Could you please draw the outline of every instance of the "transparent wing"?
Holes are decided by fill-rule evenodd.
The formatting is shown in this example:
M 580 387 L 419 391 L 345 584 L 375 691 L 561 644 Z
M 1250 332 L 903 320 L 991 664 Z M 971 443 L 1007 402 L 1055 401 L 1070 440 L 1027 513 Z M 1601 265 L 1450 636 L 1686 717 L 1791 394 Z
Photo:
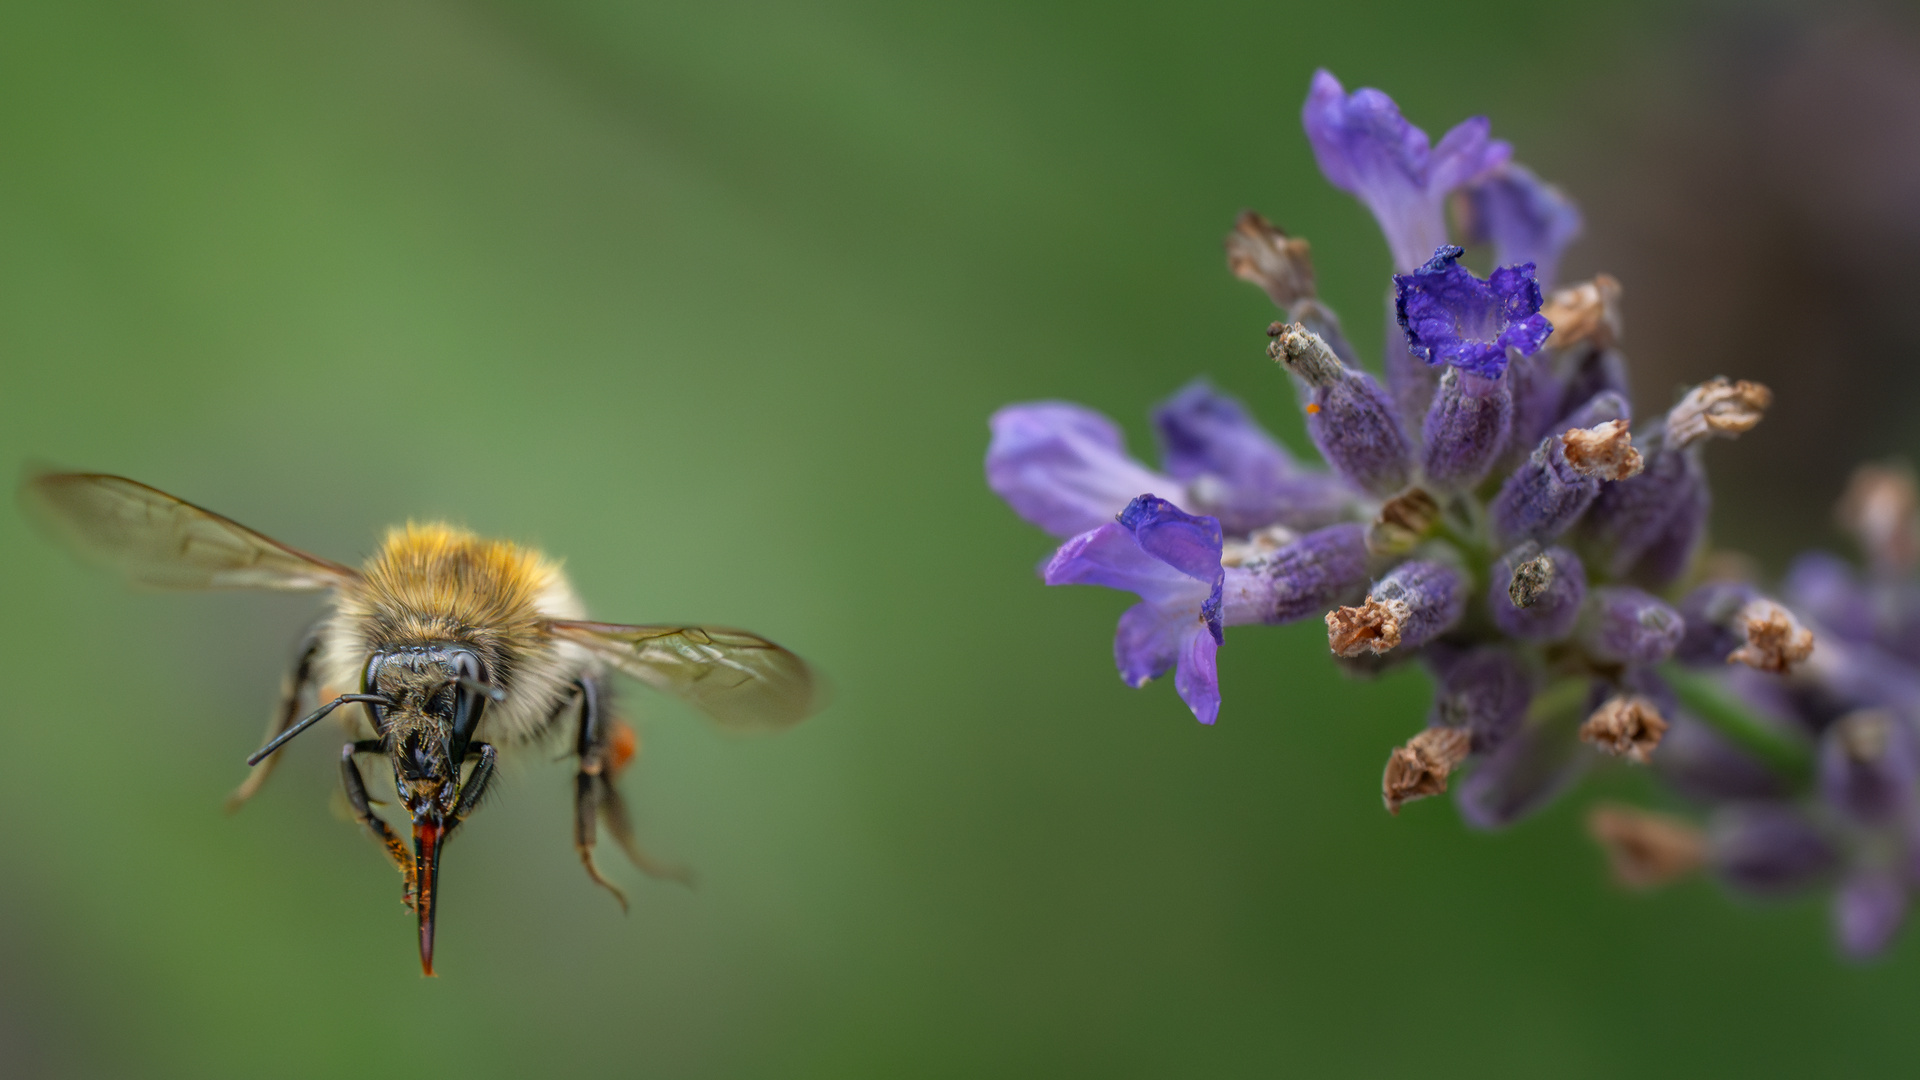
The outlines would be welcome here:
M 548 624 L 555 635 L 582 645 L 628 675 L 692 704 L 724 727 L 740 730 L 777 730 L 798 723 L 821 705 L 821 684 L 809 666 L 795 654 L 763 638 L 741 630 L 715 627 L 643 626 L 557 620 Z
M 128 478 L 102 474 L 54 473 L 32 477 L 21 487 L 21 503 L 45 530 L 68 546 L 85 561 L 119 571 L 138 584 L 183 589 L 250 588 L 285 590 L 321 590 L 355 580 L 359 574 L 350 568 L 293 549 L 225 518 Z

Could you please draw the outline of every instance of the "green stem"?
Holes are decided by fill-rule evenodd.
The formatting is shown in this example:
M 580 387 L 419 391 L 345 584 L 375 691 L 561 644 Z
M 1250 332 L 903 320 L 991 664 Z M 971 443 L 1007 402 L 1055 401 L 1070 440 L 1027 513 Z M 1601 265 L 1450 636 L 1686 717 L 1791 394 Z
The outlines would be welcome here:
M 1680 702 L 1692 715 L 1795 781 L 1805 780 L 1811 773 L 1811 754 L 1808 746 L 1757 715 L 1716 681 L 1702 674 L 1687 670 L 1673 662 L 1661 666 L 1660 674 L 1673 689 Z

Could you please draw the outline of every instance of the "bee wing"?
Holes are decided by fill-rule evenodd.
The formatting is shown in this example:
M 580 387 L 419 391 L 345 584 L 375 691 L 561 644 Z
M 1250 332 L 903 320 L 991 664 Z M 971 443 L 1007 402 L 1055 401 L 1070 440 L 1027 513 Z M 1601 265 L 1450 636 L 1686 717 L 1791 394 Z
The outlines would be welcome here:
M 547 624 L 556 636 L 580 644 L 628 675 L 691 704 L 724 727 L 737 730 L 778 730 L 800 722 L 821 704 L 821 683 L 809 666 L 795 654 L 763 638 L 741 630 L 720 627 L 650 626 L 555 620 Z
M 224 517 L 130 479 L 104 474 L 52 473 L 29 478 L 20 491 L 23 506 L 49 532 L 87 562 L 117 570 L 137 584 L 182 589 L 253 588 L 300 591 L 326 589 L 356 580 L 359 574 L 352 569 L 291 548 Z

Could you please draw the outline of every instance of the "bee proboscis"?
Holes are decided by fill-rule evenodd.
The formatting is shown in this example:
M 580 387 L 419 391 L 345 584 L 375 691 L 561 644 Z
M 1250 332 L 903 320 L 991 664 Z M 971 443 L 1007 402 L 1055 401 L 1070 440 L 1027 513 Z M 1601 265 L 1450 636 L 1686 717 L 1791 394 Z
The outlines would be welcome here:
M 85 559 L 117 569 L 137 584 L 164 588 L 329 591 L 331 608 L 306 634 L 270 722 L 266 743 L 247 762 L 254 770 L 228 801 L 236 807 L 260 789 L 285 743 L 332 713 L 343 719 L 352 737 L 340 750 L 342 784 L 356 820 L 381 844 L 404 877 L 403 899 L 417 913 L 422 971 L 432 976 L 438 864 L 444 846 L 478 806 L 502 754 L 568 739 L 576 760 L 574 844 L 590 878 L 627 901 L 596 867 L 594 848 L 601 821 L 643 871 L 662 873 L 636 846 L 615 779 L 634 747 L 632 732 L 609 713 L 608 671 L 617 670 L 683 700 L 730 729 L 779 729 L 799 722 L 818 707 L 819 683 L 805 661 L 762 637 L 735 629 L 681 625 L 625 625 L 590 621 L 558 566 L 534 550 L 438 524 L 397 527 L 359 570 L 291 548 L 224 517 L 135 481 L 106 474 L 48 473 L 27 480 L 22 501 L 35 518 Z M 375 754 L 388 758 L 398 799 L 411 820 L 411 847 L 374 808 L 358 759 Z M 358 691 L 315 702 L 319 687 L 356 687 Z

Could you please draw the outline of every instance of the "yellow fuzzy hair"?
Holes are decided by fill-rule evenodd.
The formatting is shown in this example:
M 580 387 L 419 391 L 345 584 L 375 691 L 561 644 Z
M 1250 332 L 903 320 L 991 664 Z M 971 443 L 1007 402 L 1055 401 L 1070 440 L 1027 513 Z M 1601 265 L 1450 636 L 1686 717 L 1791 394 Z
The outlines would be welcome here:
M 534 550 L 501 541 L 483 540 L 468 532 L 441 523 L 409 524 L 390 530 L 381 549 L 364 564 L 364 581 L 340 597 L 339 613 L 354 621 L 365 644 L 374 647 L 454 640 L 478 646 L 494 677 L 503 681 L 512 677 L 504 668 L 513 657 L 544 651 L 548 642 L 538 601 L 561 580 L 559 567 Z

